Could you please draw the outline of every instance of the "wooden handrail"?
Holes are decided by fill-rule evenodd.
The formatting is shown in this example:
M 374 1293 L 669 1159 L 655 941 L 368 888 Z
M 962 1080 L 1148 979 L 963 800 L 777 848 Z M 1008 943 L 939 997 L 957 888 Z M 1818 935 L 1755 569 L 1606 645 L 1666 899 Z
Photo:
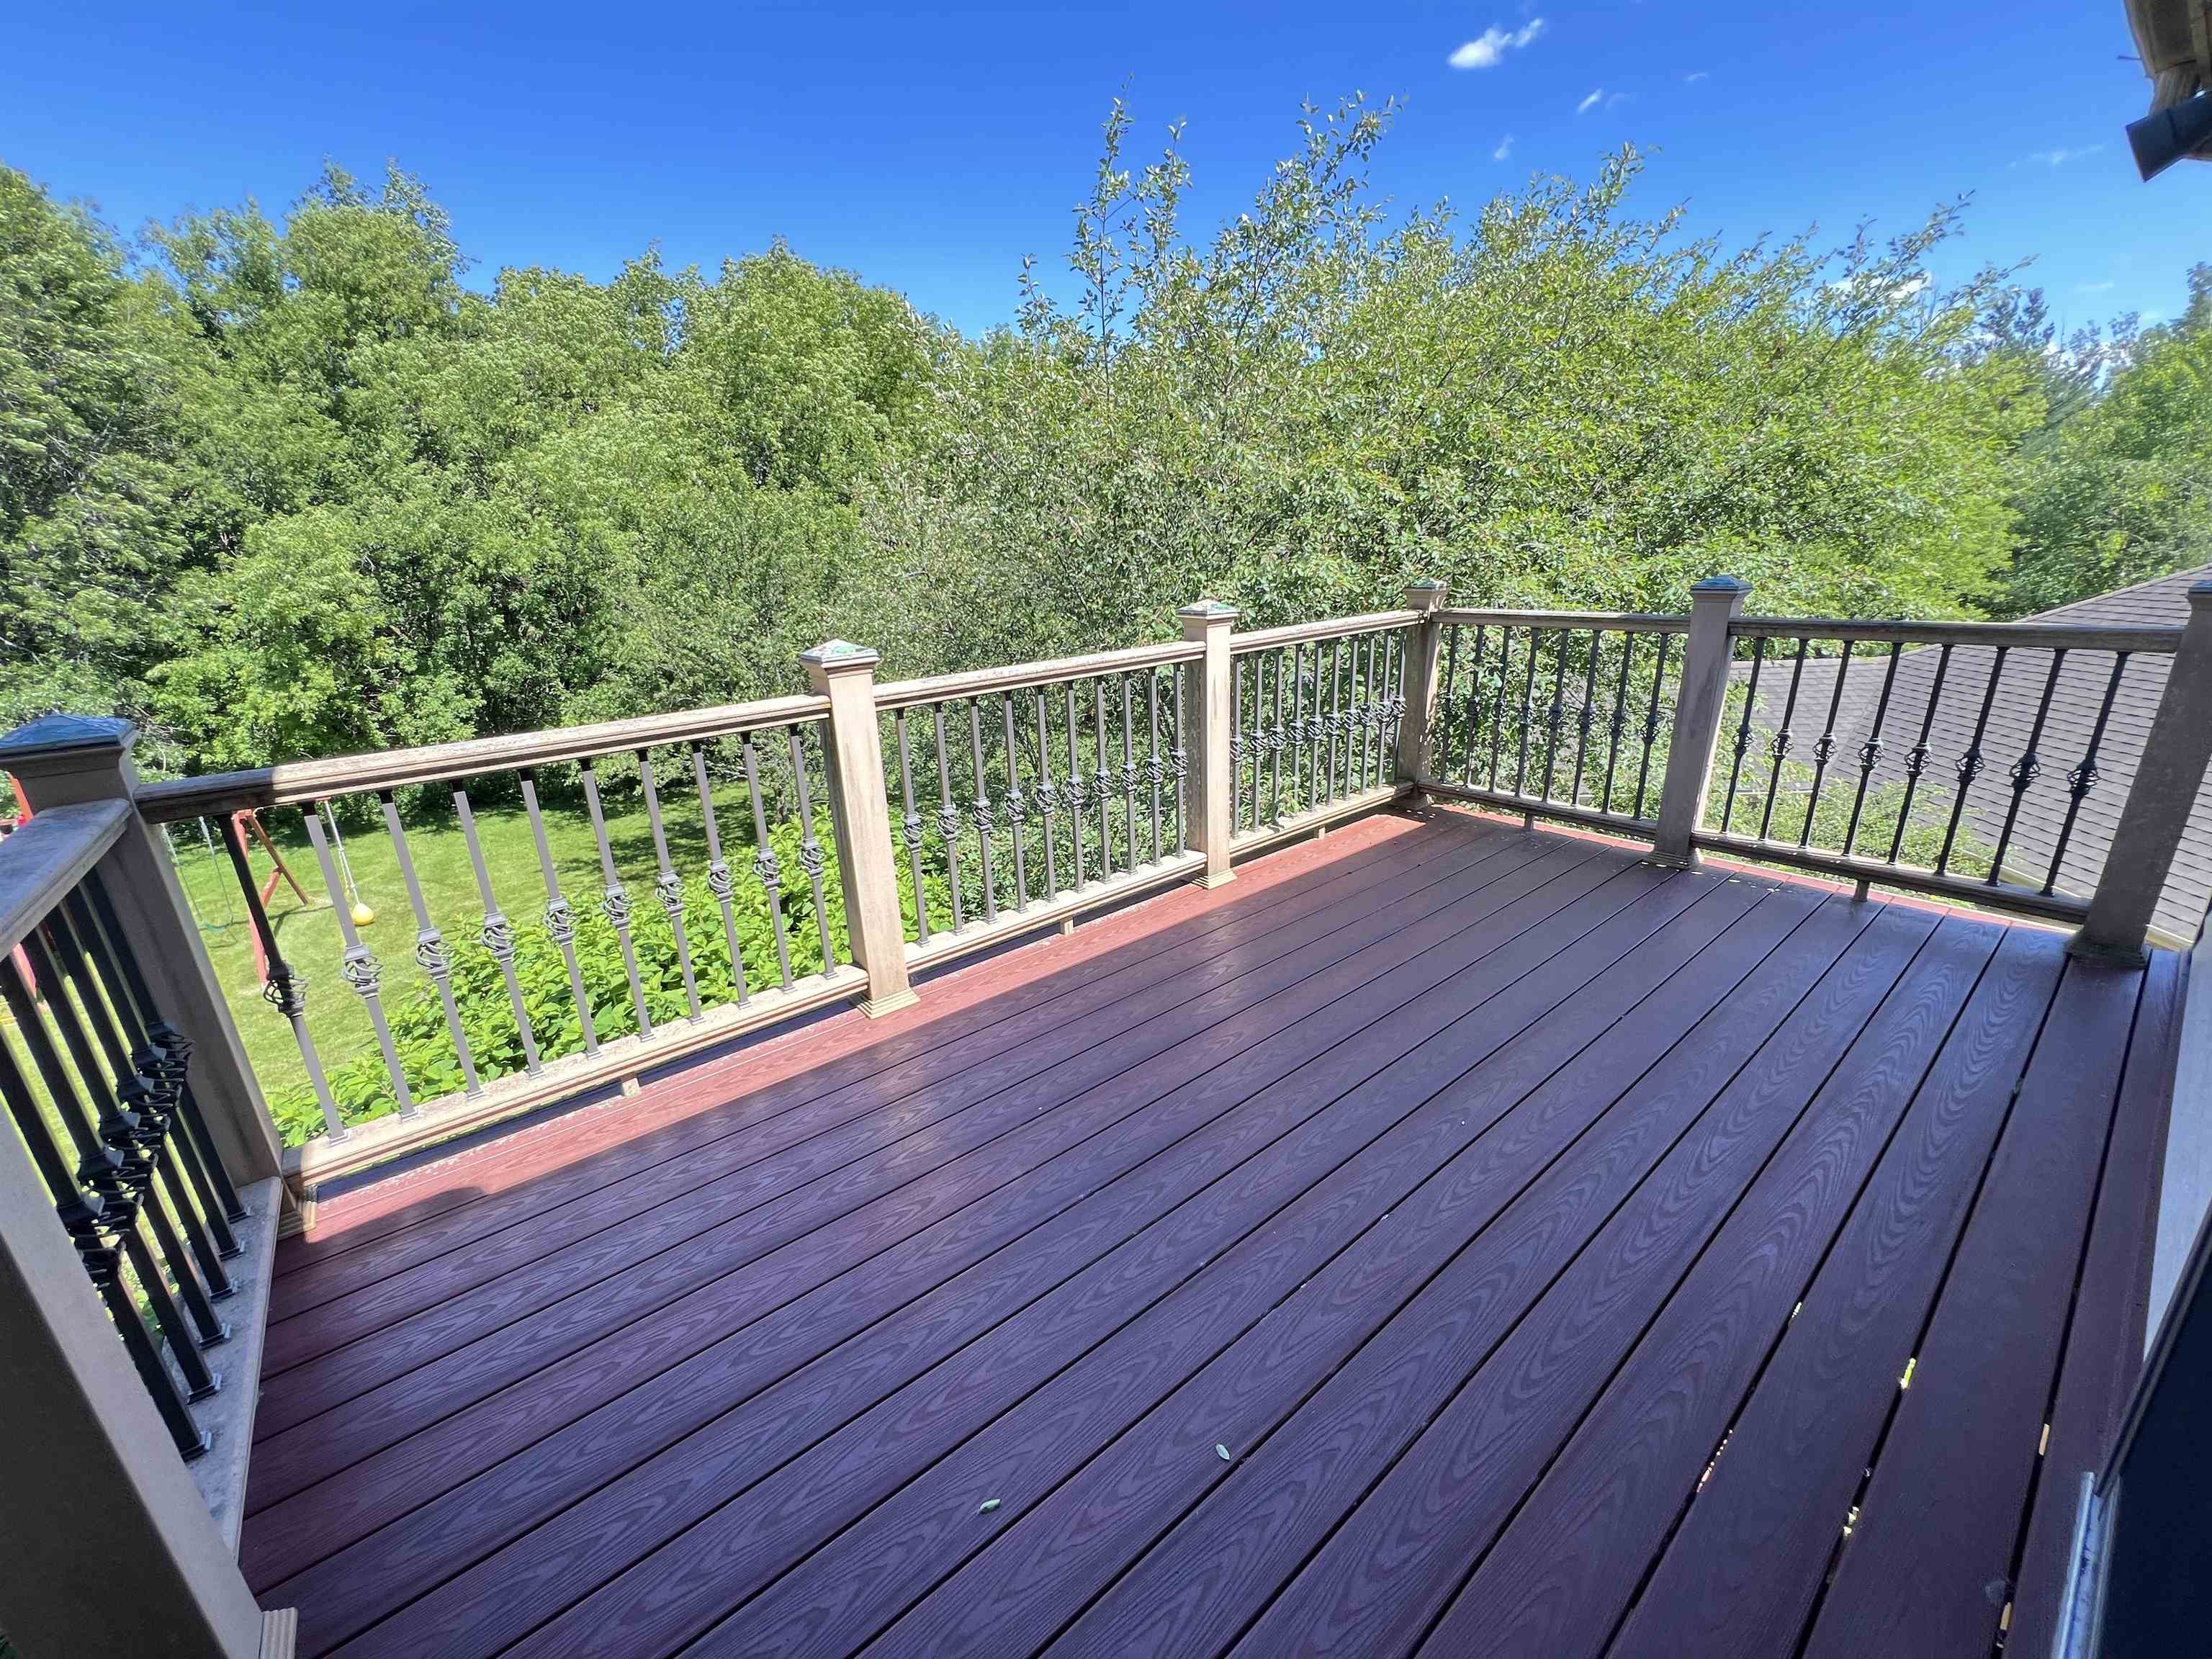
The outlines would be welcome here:
M 2179 649 L 2185 630 L 2179 627 L 2109 628 L 2022 623 L 1881 621 L 1863 619 L 1744 616 L 1732 619 L 1729 629 L 1730 638 L 1772 638 L 1936 645 L 1941 644 L 2004 646 L 2017 649 L 2057 649 L 2169 654 Z
M 827 697 L 805 695 L 522 733 L 335 757 L 181 779 L 143 787 L 137 796 L 141 813 L 150 823 L 166 823 L 246 808 L 307 803 L 327 798 L 580 760 L 637 749 L 706 740 L 823 718 L 830 709 Z
M 1181 640 L 1113 651 L 881 684 L 875 688 L 874 703 L 879 712 L 1119 673 L 1126 673 L 1188 661 L 1201 654 L 1201 647 Z
M 1687 632 L 1690 617 L 1682 614 L 1604 612 L 1448 607 L 1439 612 L 1439 619 L 1445 623 L 1545 629 L 1589 629 L 1609 632 L 1679 634 Z
M 123 800 L 101 800 L 46 809 L 0 842 L 0 954 L 12 949 L 79 884 L 120 836 L 131 817 L 130 805 Z
M 1240 654 L 1367 633 L 1412 627 L 1426 620 L 1427 612 L 1408 609 L 1355 615 L 1345 617 L 1291 624 L 1232 635 L 1231 653 Z

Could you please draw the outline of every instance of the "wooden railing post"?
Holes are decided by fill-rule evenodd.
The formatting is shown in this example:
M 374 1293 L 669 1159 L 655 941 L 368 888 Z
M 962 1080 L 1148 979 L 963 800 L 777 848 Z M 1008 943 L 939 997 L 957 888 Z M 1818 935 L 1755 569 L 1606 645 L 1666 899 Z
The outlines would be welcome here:
M 1440 581 L 1425 580 L 1408 585 L 1402 592 L 1403 608 L 1421 612 L 1424 618 L 1407 638 L 1402 692 L 1406 707 L 1397 738 L 1395 775 L 1401 782 L 1418 789 L 1421 780 L 1430 776 L 1437 692 L 1437 672 L 1443 629 L 1438 614 L 1448 602 L 1448 586 Z
M 1231 842 L 1234 830 L 1234 773 L 1231 759 L 1234 661 L 1231 653 L 1231 634 L 1238 614 L 1235 608 L 1204 599 L 1177 611 L 1186 641 L 1202 642 L 1205 654 L 1184 665 L 1181 700 L 1187 713 L 1184 741 L 1191 757 L 1186 781 L 1185 843 L 1187 849 L 1204 853 L 1206 865 L 1196 884 L 1210 888 L 1231 881 Z
M 2190 589 L 2191 612 L 2085 920 L 2069 945 L 2073 955 L 2134 964 L 2145 961 L 2145 939 L 2187 822 L 2212 758 L 2212 581 L 2200 581 Z
M 192 1088 L 231 1179 L 240 1188 L 282 1173 L 283 1146 L 198 933 L 158 826 L 145 823 L 134 811 L 132 821 L 108 856 L 109 891 L 123 933 L 167 1018 L 192 1044 Z M 34 720 L 0 740 L 0 769 L 15 776 L 33 812 L 83 801 L 134 799 L 139 783 L 130 756 L 137 729 L 127 720 L 55 715 Z
M 10 1500 L 0 1505 L 0 1615 L 12 1650 L 27 1659 L 62 1659 L 78 1655 L 173 1656 L 180 1659 L 289 1659 L 296 1621 L 292 1613 L 263 1613 L 94 1291 L 80 1257 L 19 1142 L 0 1148 L 0 1441 L 7 1445 Z
M 1750 586 L 1733 577 L 1715 577 L 1695 584 L 1658 816 L 1652 862 L 1672 867 L 1686 867 L 1698 861 L 1693 838 L 1701 823 L 1724 708 L 1732 652 L 1728 624 L 1741 610 Z
M 829 698 L 827 757 L 830 791 L 850 945 L 854 963 L 868 975 L 868 994 L 860 1006 L 870 1017 L 881 1017 L 918 1000 L 908 980 L 874 684 L 878 653 L 841 641 L 830 641 L 801 655 L 812 690 Z

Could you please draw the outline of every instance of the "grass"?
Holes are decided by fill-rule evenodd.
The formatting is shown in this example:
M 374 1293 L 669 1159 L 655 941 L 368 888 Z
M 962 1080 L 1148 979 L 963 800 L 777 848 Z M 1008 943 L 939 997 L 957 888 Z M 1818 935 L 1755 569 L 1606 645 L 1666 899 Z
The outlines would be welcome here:
M 306 1073 L 289 1023 L 260 994 L 248 911 L 214 823 L 212 849 L 195 823 L 170 827 L 179 874 L 247 1053 L 265 1090 L 304 1083 Z M 281 954 L 308 981 L 307 1024 L 326 1069 L 374 1046 L 367 1007 L 338 975 L 344 949 L 340 922 L 297 809 L 265 811 L 262 821 L 308 896 L 304 902 L 281 878 L 267 907 Z M 413 959 L 417 926 L 392 842 L 380 817 L 358 810 L 340 817 L 340 831 L 361 898 L 375 914 L 359 936 L 382 964 L 381 994 L 387 1009 L 428 977 Z M 430 919 L 453 946 L 476 939 L 485 909 L 464 838 L 451 802 L 440 791 L 404 815 L 404 836 Z M 474 805 L 477 833 L 495 896 L 517 931 L 537 926 L 547 900 L 526 811 L 515 801 Z M 540 798 L 546 836 L 564 895 L 580 914 L 596 903 L 604 884 L 596 839 L 580 793 L 557 795 L 547 787 Z M 658 862 L 642 797 L 601 767 L 609 847 L 635 908 L 648 907 Z M 709 861 L 702 811 L 688 775 L 660 775 L 660 801 L 671 856 L 678 872 L 696 875 Z M 744 881 L 752 850 L 750 810 L 742 783 L 718 784 L 713 793 L 724 854 Z M 256 879 L 265 880 L 272 867 L 265 850 L 248 841 Z M 828 813 L 817 797 L 817 829 L 828 845 Z M 805 882 L 793 868 L 786 881 Z

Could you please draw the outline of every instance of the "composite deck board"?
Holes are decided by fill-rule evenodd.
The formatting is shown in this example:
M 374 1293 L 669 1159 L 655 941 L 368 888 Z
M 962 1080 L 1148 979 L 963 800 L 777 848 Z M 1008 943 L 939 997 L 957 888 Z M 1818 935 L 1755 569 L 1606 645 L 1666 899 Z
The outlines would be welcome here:
M 2100 1468 L 2124 1415 L 2147 1342 L 2149 1261 L 2180 1023 L 2181 957 L 2161 952 L 2149 966 L 2126 1060 L 2093 1228 L 2051 1417 L 2051 1435 L 2039 1476 L 2008 1644 L 2016 1654 L 2042 1654 L 2051 1648 L 2083 1474 Z
M 1911 1385 L 1901 1392 L 1851 1530 L 1814 1620 L 1808 1659 L 1846 1654 L 1948 1652 L 1994 1646 L 2013 1596 L 2011 1577 L 2117 1091 L 2116 1056 L 2124 1056 L 2144 974 L 2070 960 L 1917 1356 Z
M 1656 1557 L 1684 1501 L 1720 1447 L 1732 1414 L 1880 1165 L 1917 1169 L 1911 1152 L 1953 1103 L 1990 1104 L 1986 1082 L 2027 1051 L 2062 957 L 2057 939 L 2021 932 L 2004 941 L 1917 1089 L 1872 1091 L 1765 1173 L 1638 1344 L 1525 1505 L 1525 1516 L 1481 1560 L 1422 1650 L 1449 1654 L 1483 1620 L 1485 1650 L 1500 1656 L 1598 1654 L 1636 1589 L 1638 1568 Z M 1910 1216 L 1885 1213 L 1876 1198 L 1880 1231 L 1891 1237 Z M 1796 1639 L 1794 1629 L 1759 1652 L 1787 1651 Z M 1833 1529 L 1841 1505 L 1825 1516 Z M 1771 1561 L 1775 1540 L 1759 1553 Z
M 806 1377 L 790 1391 L 817 1410 L 840 1391 L 879 1382 L 885 1358 L 917 1369 L 960 1345 L 963 1326 L 1007 1316 L 1007 1299 L 1031 1277 L 1044 1285 L 1115 1244 L 1194 1187 L 1232 1170 L 1325 1102 L 1332 1078 L 1380 1066 L 1486 977 L 1511 983 L 1520 969 L 1495 952 L 1540 921 L 1572 933 L 1577 911 L 1594 921 L 1637 905 L 1662 878 L 1649 870 L 1590 861 L 1480 922 L 1448 929 L 1404 964 L 1350 993 L 1220 1074 L 1187 1081 L 1159 1112 L 1138 1115 L 1032 1174 L 1016 1203 L 941 1216 L 921 1232 L 779 1309 L 764 1322 L 642 1383 L 638 1364 L 654 1358 L 654 1334 L 640 1326 L 609 1361 L 629 1375 L 610 1410 L 428 1511 L 419 1511 L 369 1547 L 337 1558 L 315 1582 L 356 1577 L 367 1553 L 410 1556 L 454 1571 L 511 1533 L 699 1427 L 730 1406 L 926 1291 L 933 1298 L 869 1336 L 881 1359 L 857 1349 L 842 1354 L 830 1384 Z M 534 1434 L 581 1414 L 577 1402 L 543 1392 L 499 1402 L 504 1420 Z M 1020 1244 L 940 1296 L 933 1287 L 1005 1244 Z M 1387 1017 L 1391 1024 L 1370 1043 L 1346 1043 L 1345 1038 Z M 1407 933 L 1407 946 L 1424 945 L 1431 922 L 1453 923 L 1449 911 Z M 713 1333 L 730 1322 L 713 1316 L 685 1328 Z M 1689 903 L 1710 878 L 1664 902 Z M 1578 889 L 1586 894 L 1559 911 L 1550 907 Z M 571 1376 L 566 1367 L 548 1380 L 565 1389 Z M 696 1443 L 679 1460 L 711 1455 Z M 1218 1118 L 1219 1133 L 1198 1134 Z
M 1328 1172 L 1319 1133 L 1243 1168 L 1253 1171 L 1176 1207 L 1173 1223 L 1117 1242 L 1106 1261 L 1062 1281 L 959 1351 L 949 1370 L 917 1363 L 907 1321 L 886 1327 L 824 1364 L 793 1376 L 607 1491 L 562 1514 L 555 1523 L 424 1603 L 423 1630 L 447 1621 L 497 1625 L 520 1575 L 556 1584 L 587 1585 L 617 1572 L 623 1565 L 855 1418 L 912 1432 L 919 1415 L 914 1407 L 883 1402 L 908 1376 L 935 1368 L 939 1380 L 988 1370 L 988 1388 L 1015 1389 L 1018 1363 L 1057 1362 L 1070 1341 L 1077 1345 L 1155 1283 L 1163 1294 L 1180 1262 L 1198 1259 L 1266 1220 L 1263 1183 L 1279 1164 L 1292 1176 L 1315 1182 Z M 1278 1088 L 1273 1107 L 1323 1106 L 1378 1062 L 1369 1053 L 1346 1044 L 1329 1064 L 1305 1069 Z M 1520 966 L 1494 949 L 1420 1018 L 1501 989 L 1526 996 Z M 807 1483 L 816 1465 L 836 1461 L 834 1448 L 782 1480 L 820 1505 L 833 1500 L 834 1488 Z M 1651 872 L 1626 872 L 1629 893 L 1589 905 L 1593 920 L 1650 883 Z M 1364 1130 L 1356 1110 L 1331 1113 L 1339 1133 Z M 881 1474 L 865 1459 L 847 1459 L 842 1466 L 861 1479 Z M 1685 904 L 1711 884 L 1707 878 L 1666 902 Z M 1648 931 L 1651 919 L 1623 916 L 1621 932 Z M 842 1431 L 845 1447 L 869 1431 L 857 1426 Z M 769 1502 L 757 1492 L 745 1500 L 748 1514 Z M 908 1382 L 908 1401 L 929 1390 Z M 1034 1340 L 1049 1324 L 1054 1342 Z M 1553 913 L 1566 921 L 1578 906 Z M 1510 943 L 1504 928 L 1492 946 Z
M 797 1146 L 841 1130 L 847 1143 L 878 1144 L 1019 1081 L 1078 1060 L 1111 1064 L 1133 1042 L 1133 1028 L 1152 1019 L 1187 1020 L 1212 1007 L 1239 1006 L 1255 983 L 1273 986 L 1282 976 L 1265 972 L 1290 958 L 1325 961 L 1333 945 L 1364 943 L 1384 915 L 1417 915 L 1444 882 L 1487 879 L 1489 871 L 1525 859 L 1528 850 L 1492 839 L 1455 848 L 1394 884 L 1384 901 L 1352 892 L 1313 916 L 1255 927 L 1195 963 L 1145 963 L 1143 980 L 1117 988 L 1116 1000 L 1027 1035 L 992 1056 L 973 1052 L 954 1076 L 900 1087 L 875 1078 L 728 1126 L 715 1139 L 595 1188 L 518 1227 L 396 1272 L 388 1263 L 373 1285 L 272 1326 L 265 1376 L 276 1378 L 368 1333 L 384 1333 L 411 1314 L 441 1305 L 556 1247 L 602 1234 L 608 1255 L 627 1255 L 618 1224 L 690 1195 L 695 1213 L 710 1210 L 717 1177 L 742 1172 Z M 330 1364 L 358 1377 L 358 1357 L 340 1356 Z M 390 1339 L 380 1336 L 380 1352 L 392 1353 Z M 297 1386 L 313 1392 L 312 1376 Z
M 251 1506 L 258 1507 L 537 1370 L 838 1218 L 866 1209 L 852 1236 L 878 1237 L 1006 1182 L 1189 1078 L 1223 1064 L 1393 962 L 1418 928 L 1451 921 L 1452 911 L 1385 905 L 1235 980 L 1134 1024 L 1102 1020 L 1111 1036 L 1066 1060 L 994 1089 L 1000 1073 L 987 1066 L 921 1103 L 887 1108 L 896 1136 L 846 1124 L 742 1170 L 708 1216 L 696 1198 L 653 1212 L 650 1231 L 625 1234 L 627 1251 L 605 1237 L 586 1240 L 523 1272 L 388 1328 L 362 1355 L 379 1377 L 373 1387 L 337 1366 L 329 1396 L 310 1394 L 301 1367 L 276 1377 L 264 1392 L 262 1414 L 275 1420 L 256 1450 Z M 1453 898 L 1469 901 L 1463 920 L 1533 890 L 1569 869 L 1622 859 L 1620 854 L 1583 846 L 1551 848 L 1529 860 L 1517 848 L 1449 879 Z
M 1610 1650 L 1616 1659 L 1661 1659 L 1688 1650 L 1718 1659 L 1756 1659 L 1795 1650 L 2007 1112 L 2012 1080 L 2020 1075 L 2059 979 L 2063 959 L 2056 937 L 2021 929 L 2002 945 L 1867 1193 L 1804 1297 L 1721 1449 L 1709 1417 L 1679 1445 L 1651 1499 L 1663 1510 L 1690 1505 L 1673 1540 L 1623 1560 L 1657 1560 L 1649 1584 Z M 1709 1370 L 1742 1363 L 1744 1355 L 1722 1352 L 1704 1363 Z
M 302 1654 L 845 1654 L 1790 1652 L 1816 1596 L 1815 1645 L 1861 1617 L 1860 1544 L 1910 1551 L 1938 1602 L 1987 1599 L 1964 1575 L 2021 1556 L 2017 1637 L 2041 1618 L 2066 1516 L 2031 1460 L 1996 1484 L 1972 1549 L 1945 1554 L 1927 1531 L 1952 1519 L 1885 1497 L 1922 1479 L 1984 1492 L 1951 1441 L 1973 1441 L 1967 1352 L 2018 1370 L 2004 1420 L 2051 1413 L 2052 1466 L 2093 1458 L 2140 1345 L 2150 1181 L 2180 972 L 2057 971 L 2057 936 L 1847 897 L 1783 877 L 1657 870 L 1603 842 L 1443 811 L 1427 822 L 1383 817 L 1249 865 L 1218 894 L 1189 888 L 933 981 L 921 1004 L 875 1026 L 842 1017 L 647 1084 L 644 1091 L 344 1194 L 281 1254 L 269 1397 L 240 1559 L 266 1604 L 301 1607 Z M 1888 1650 L 1986 1655 L 1994 1630 L 1899 1625 Z M 1840 1517 L 1878 1441 L 1864 1516 L 1824 1593 Z M 1928 1324 L 1922 1368 L 1887 1431 L 1899 1360 Z M 2014 1152 L 2021 1112 L 2058 1144 Z M 1709 1640 L 1747 1607 L 1761 1640 Z M 2092 1097 L 2091 1125 L 2058 1121 L 2068 1092 Z
M 1439 1342 L 1417 1328 L 1339 1375 L 1349 1381 L 1314 1428 L 1310 1467 L 1327 1459 L 1329 1485 L 1354 1485 L 1340 1524 L 1301 1534 L 1296 1557 L 1242 1577 L 1237 1607 L 1178 1605 L 1176 1622 L 1142 1620 L 1170 1641 L 1147 1641 L 1147 1651 L 1191 1651 L 1183 1634 L 1234 1612 L 1254 1620 L 1237 1646 L 1243 1654 L 1408 1652 L 1448 1603 L 1468 1563 L 1488 1545 L 1650 1318 L 1753 1180 L 1801 1126 L 1853 1109 L 1876 1079 L 1893 1082 L 1912 1065 L 1917 1039 L 1948 1016 L 1979 963 L 1920 915 L 1881 917 L 1705 1111 L 1689 1122 L 1631 1196 L 1526 1307 L 1477 1346 Z M 1285 1565 L 1298 1569 L 1286 1590 L 1275 1594 Z M 1329 1458 L 1338 1444 L 1356 1446 L 1360 1456 Z M 1380 1407 L 1388 1426 L 1376 1433 L 1367 1417 Z
M 572 1159 L 572 1133 L 536 1137 L 532 1144 L 559 1148 L 567 1165 L 495 1197 L 468 1197 L 476 1188 L 445 1185 L 413 1204 L 377 1206 L 368 1191 L 342 1206 L 333 1243 L 299 1259 L 271 1289 L 272 1323 L 377 1284 L 393 1272 L 458 1249 L 690 1152 L 781 1110 L 859 1085 L 888 1095 L 927 1084 L 1115 1002 L 1133 985 L 1220 956 L 1227 946 L 1293 922 L 1468 845 L 1468 836 L 1401 822 L 1401 834 L 1347 848 L 1340 860 L 1251 891 L 1230 890 L 1230 903 L 1144 935 L 1140 946 L 1019 980 L 951 1013 L 932 1013 L 900 1036 L 831 1055 L 770 1088 L 752 1088 L 717 1110 L 694 1114 L 650 1133 L 611 1125 L 617 1139 L 590 1159 Z M 733 1060 L 704 1061 L 683 1076 L 681 1091 L 657 1087 L 657 1099 L 696 1094 L 760 1060 L 755 1052 Z M 963 975 L 990 985 L 1025 967 L 1033 953 L 1021 952 Z M 473 1170 L 503 1173 L 518 1160 L 507 1147 L 471 1159 Z M 311 1241 L 285 1241 L 285 1249 L 307 1252 Z

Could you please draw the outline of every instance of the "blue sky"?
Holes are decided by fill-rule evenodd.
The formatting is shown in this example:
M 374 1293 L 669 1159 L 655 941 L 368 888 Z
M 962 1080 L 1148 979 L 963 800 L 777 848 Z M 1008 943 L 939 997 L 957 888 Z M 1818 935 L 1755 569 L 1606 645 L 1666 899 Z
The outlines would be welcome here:
M 1882 234 L 1911 227 L 1937 202 L 1972 192 L 1966 237 L 1944 256 L 1939 276 L 2026 258 L 2063 321 L 2178 313 L 2188 264 L 2212 258 L 2212 166 L 2181 166 L 2148 186 L 2136 181 L 2120 129 L 2146 102 L 2119 0 L 2021 0 L 2012 7 L 1685 5 L 1675 0 L 1491 0 L 1465 4 L 935 8 L 846 5 L 592 6 L 551 0 L 532 6 L 29 5 L 16 11 L 0 69 L 0 157 L 125 228 L 252 196 L 277 210 L 309 185 L 325 155 L 365 176 L 394 156 L 444 201 L 483 283 L 503 264 L 550 264 L 603 277 L 656 240 L 672 265 L 757 250 L 779 234 L 810 258 L 850 267 L 969 330 L 1012 317 L 1021 256 L 1058 265 L 1110 99 L 1127 95 L 1139 156 L 1184 117 L 1197 224 L 1236 210 L 1290 146 L 1299 100 L 1327 105 L 1355 88 L 1407 105 L 1376 164 L 1377 184 L 1399 203 L 1477 204 L 1542 170 L 1584 178 L 1622 140 L 1657 150 L 1638 198 L 1647 212 L 1686 201 L 1691 228 L 1735 240 L 1816 224 L 1834 242 L 1864 216 Z

